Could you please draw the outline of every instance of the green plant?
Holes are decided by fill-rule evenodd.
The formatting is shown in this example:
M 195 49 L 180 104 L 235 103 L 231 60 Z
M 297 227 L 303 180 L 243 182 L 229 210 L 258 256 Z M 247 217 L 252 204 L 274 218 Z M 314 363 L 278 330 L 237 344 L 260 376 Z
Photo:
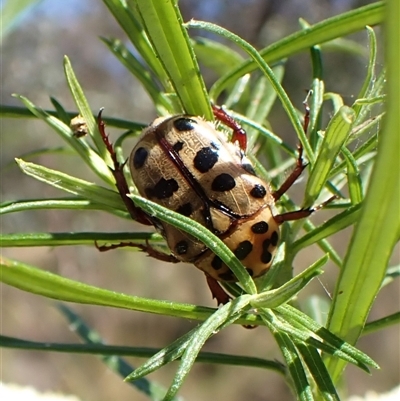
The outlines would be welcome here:
M 14 260 L 2 258 L 1 278 L 3 282 L 29 292 L 64 301 L 118 307 L 196 320 L 203 322 L 159 352 L 134 348 L 119 348 L 103 345 L 76 315 L 64 306 L 60 308 L 68 319 L 79 326 L 78 332 L 87 343 L 85 347 L 53 344 L 47 349 L 101 354 L 112 366 L 112 359 L 105 355 L 142 355 L 150 359 L 135 371 L 121 361 L 119 371 L 153 399 L 174 399 L 197 357 L 207 361 L 270 368 L 285 375 L 298 399 L 339 399 L 335 387 L 346 363 L 350 362 L 365 370 L 378 365 L 353 346 L 366 327 L 381 328 L 384 323 L 365 324 L 370 308 L 386 277 L 388 261 L 399 233 L 398 140 L 398 91 L 388 89 L 389 99 L 383 135 L 379 133 L 383 115 L 379 108 L 385 99 L 384 89 L 385 71 L 376 76 L 376 40 L 373 30 L 369 27 L 370 51 L 367 75 L 356 101 L 346 107 L 339 94 L 325 93 L 319 45 L 383 21 L 383 3 L 376 3 L 308 27 L 258 52 L 241 38 L 213 24 L 193 21 L 182 24 L 176 2 L 138 1 L 103 0 L 135 46 L 145 66 L 118 40 L 102 39 L 110 50 L 142 83 L 160 115 L 184 112 L 212 119 L 210 101 L 218 103 L 221 93 L 228 93 L 225 103 L 251 135 L 251 146 L 257 145 L 257 157 L 270 160 L 269 174 L 258 164 L 259 172 L 275 185 L 280 177 L 282 161 L 285 170 L 294 164 L 296 151 L 271 131 L 265 122 L 275 101 L 279 100 L 303 146 L 310 165 L 303 206 L 309 206 L 333 193 L 342 198 L 335 206 L 340 212 L 317 228 L 309 219 L 292 224 L 283 231 L 284 239 L 271 272 L 255 283 L 223 243 L 192 221 L 134 195 L 134 202 L 148 212 L 200 238 L 230 266 L 239 280 L 241 287 L 229 285 L 229 289 L 238 298 L 217 310 L 124 295 L 82 284 L 35 268 Z M 17 159 L 22 172 L 74 195 L 65 199 L 40 199 L 2 203 L 1 214 L 16 213 L 25 210 L 57 208 L 73 209 L 94 208 L 127 218 L 123 203 L 114 190 L 109 157 L 98 133 L 94 116 L 67 57 L 64 64 L 66 77 L 78 110 L 87 123 L 92 144 L 86 139 L 76 140 L 68 124 L 78 112 L 67 112 L 58 101 L 52 99 L 54 110 L 42 110 L 23 96 L 18 95 L 25 108 L 1 106 L 2 116 L 34 116 L 51 126 L 108 188 L 33 163 Z M 267 326 L 274 336 L 283 354 L 285 364 L 254 358 L 201 353 L 201 348 L 211 335 L 234 323 Z M 283 71 L 279 61 L 310 47 L 313 72 L 311 114 L 308 136 L 303 132 L 302 113 L 296 110 L 280 83 Z M 329 257 L 341 270 L 325 328 L 288 303 L 313 278 L 320 273 Z M 85 245 L 100 241 L 116 243 L 127 240 L 148 242 L 163 247 L 163 240 L 158 234 L 136 233 L 1 234 L 2 247 L 77 245 Z M 143 376 L 180 357 L 181 362 L 165 398 L 165 390 L 143 380 Z M 316 243 L 325 254 L 301 274 L 292 279 L 293 261 L 298 252 Z M 186 29 L 210 30 L 238 45 L 250 56 L 246 60 L 233 49 L 210 40 L 190 41 Z M 388 48 L 388 77 L 396 88 L 400 87 L 396 72 L 399 63 L 392 54 L 398 53 L 398 27 L 389 17 L 388 32 L 394 39 Z M 329 237 L 345 228 L 358 224 L 343 262 L 329 241 Z M 221 76 L 207 92 L 194 55 L 204 62 L 213 60 L 212 66 Z M 140 124 L 105 118 L 106 124 L 130 130 L 115 143 L 118 152 L 127 137 L 139 132 Z M 2 336 L 2 346 L 43 349 L 45 345 Z M 325 127 L 322 123 L 323 107 L 329 102 L 333 103 L 333 116 Z M 281 205 L 288 211 L 296 206 L 286 197 Z M 392 9 L 391 18 L 400 13 L 393 1 L 388 4 Z M 397 313 L 391 317 L 393 324 L 400 319 Z M 255 72 L 250 80 L 244 74 Z M 365 173 L 371 167 L 373 172 L 371 176 Z M 322 358 L 317 349 L 325 352 Z

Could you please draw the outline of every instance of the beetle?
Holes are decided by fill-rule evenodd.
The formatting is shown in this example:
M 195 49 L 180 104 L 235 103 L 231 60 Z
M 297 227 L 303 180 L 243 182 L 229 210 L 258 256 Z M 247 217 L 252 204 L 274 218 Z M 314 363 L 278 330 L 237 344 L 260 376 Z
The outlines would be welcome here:
M 214 124 L 200 117 L 182 114 L 156 118 L 148 127 L 144 129 L 130 155 L 129 166 L 132 178 L 140 195 L 174 211 L 191 218 L 204 226 L 221 239 L 242 263 L 252 277 L 258 277 L 267 272 L 271 265 L 279 240 L 279 226 L 286 221 L 302 219 L 332 200 L 313 208 L 307 208 L 280 214 L 274 214 L 274 205 L 298 178 L 307 165 L 303 162 L 302 146 L 298 146 L 298 155 L 295 168 L 279 188 L 274 191 L 269 184 L 257 176 L 254 168 L 246 155 L 246 133 L 239 123 L 226 113 L 221 107 L 213 106 L 213 112 L 216 119 L 232 130 L 231 140 L 227 140 Z M 158 251 L 147 245 L 128 242 L 107 246 L 97 246 L 102 251 L 123 246 L 135 246 L 158 259 L 171 262 L 187 262 L 193 264 L 205 273 L 210 290 L 219 303 L 226 303 L 230 298 L 219 285 L 217 281 L 237 281 L 229 267 L 203 243 L 189 234 L 146 213 L 135 205 L 128 195 L 129 189 L 122 170 L 124 166 L 117 159 L 114 149 L 105 132 L 105 125 L 99 112 L 98 120 L 99 131 L 113 161 L 112 171 L 116 181 L 116 186 L 132 218 L 142 224 L 154 226 L 164 237 L 171 251 L 170 255 Z

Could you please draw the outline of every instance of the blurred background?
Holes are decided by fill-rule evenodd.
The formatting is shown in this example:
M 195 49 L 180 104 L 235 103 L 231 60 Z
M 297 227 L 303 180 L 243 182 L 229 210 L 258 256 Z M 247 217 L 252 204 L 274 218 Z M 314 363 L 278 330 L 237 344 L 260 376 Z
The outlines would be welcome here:
M 150 100 L 132 76 L 114 59 L 100 40 L 99 36 L 120 38 L 125 41 L 125 36 L 100 0 L 42 0 L 20 17 L 13 29 L 3 35 L 0 63 L 0 93 L 2 105 L 22 105 L 10 95 L 17 93 L 25 96 L 42 108 L 52 108 L 49 96 L 55 97 L 69 111 L 76 110 L 65 81 L 62 57 L 67 54 L 94 112 L 104 106 L 106 116 L 148 123 L 154 119 L 155 112 Z M 78 247 L 1 249 L 4 255 L 85 283 L 133 295 L 210 306 L 215 306 L 201 272 L 189 265 L 158 263 L 143 254 L 124 249 L 100 254 L 94 247 Z M 260 48 L 299 29 L 299 17 L 312 23 L 371 2 L 344 0 L 181 0 L 179 4 L 185 20 L 192 18 L 214 22 L 231 30 Z M 42 391 L 57 391 L 78 396 L 83 400 L 148 400 L 109 370 L 94 356 L 11 350 L 1 348 L 0 377 L 2 381 L 33 386 Z M 2 119 L 0 123 L 1 137 L 1 202 L 21 199 L 61 197 L 65 194 L 22 174 L 13 162 L 14 158 L 42 148 L 59 149 L 51 154 L 28 158 L 34 162 L 56 169 L 63 165 L 63 171 L 93 181 L 97 179 L 88 171 L 76 171 L 78 159 L 66 150 L 58 136 L 43 123 L 29 119 Z M 180 394 L 187 400 L 198 401 L 212 398 L 224 400 L 283 401 L 292 399 L 292 395 L 281 377 L 271 371 L 197 363 Z M 71 305 L 109 344 L 151 347 L 163 347 L 194 326 L 193 322 L 128 311 L 90 306 Z M 78 342 L 77 337 L 71 332 L 52 301 L 1 284 L 1 334 L 30 340 L 56 342 Z M 54 210 L 21 213 L 2 216 L 1 229 L 4 233 L 27 232 L 125 231 L 138 229 L 135 223 L 99 212 L 77 212 Z M 361 339 L 357 346 L 372 357 L 382 368 L 371 376 L 351 366 L 347 368 L 346 380 L 350 394 L 364 394 L 367 390 L 386 391 L 399 383 L 399 330 L 392 328 Z M 270 359 L 283 360 L 271 336 L 265 329 L 247 330 L 235 325 L 211 338 L 203 350 L 258 356 Z M 325 53 L 324 60 L 326 71 L 326 90 L 339 93 L 350 106 L 360 88 L 367 65 L 367 58 L 343 53 Z M 299 107 L 311 82 L 310 55 L 303 53 L 287 62 L 284 86 L 293 102 Z M 374 320 L 399 310 L 399 290 L 393 285 L 382 290 L 369 318 Z M 334 264 L 329 264 L 320 282 L 314 281 L 301 295 L 299 302 L 304 302 L 312 293 L 329 300 L 338 271 Z M 269 120 L 275 132 L 295 144 L 296 140 L 283 112 L 277 107 Z M 168 387 L 177 365 L 172 363 L 149 377 Z M 306 267 L 321 255 L 316 249 L 295 259 L 296 271 Z M 332 242 L 343 256 L 352 232 L 343 232 Z M 352 35 L 368 52 L 366 32 Z M 294 197 L 302 195 L 301 185 L 292 192 Z M 137 366 L 144 360 L 129 358 L 129 362 Z M 325 210 L 313 218 L 323 222 Z M 204 71 L 211 84 L 213 76 Z M 121 132 L 110 130 L 114 137 Z

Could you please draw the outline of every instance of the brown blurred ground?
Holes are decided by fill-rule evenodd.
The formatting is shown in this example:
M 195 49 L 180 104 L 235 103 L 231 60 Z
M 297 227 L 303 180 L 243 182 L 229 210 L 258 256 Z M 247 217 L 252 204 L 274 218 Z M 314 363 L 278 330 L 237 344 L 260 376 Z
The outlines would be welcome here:
M 59 14 L 54 1 L 46 1 L 23 20 L 20 26 L 5 39 L 1 49 L 1 104 L 19 105 L 10 95 L 14 93 L 24 94 L 42 108 L 51 108 L 49 95 L 54 96 L 69 110 L 75 110 L 65 82 L 62 65 L 63 55 L 67 54 L 93 108 L 106 107 L 105 115 L 148 123 L 155 115 L 148 98 L 134 80 L 110 55 L 97 36 L 125 38 L 101 2 L 93 0 L 70 1 Z M 143 255 L 122 250 L 101 254 L 93 247 L 2 249 L 3 254 L 80 281 L 128 294 L 213 306 L 203 275 L 192 266 L 159 264 Z M 95 357 L 21 351 L 1 349 L 1 381 L 34 385 L 38 389 L 74 393 L 84 400 L 148 400 L 110 371 Z M 297 18 L 302 17 L 312 23 L 356 5 L 345 1 L 218 1 L 211 7 L 208 1 L 199 2 L 182 0 L 180 4 L 186 20 L 192 17 L 222 24 L 260 47 L 297 29 Z M 237 401 L 291 400 L 292 396 L 281 378 L 273 373 L 252 369 L 201 364 L 195 366 L 180 395 L 191 401 L 214 399 Z M 1 201 L 27 198 L 61 196 L 66 195 L 21 174 L 16 167 L 9 165 L 15 157 L 36 149 L 63 146 L 58 136 L 44 124 L 36 121 L 6 119 L 1 121 Z M 70 305 L 111 344 L 157 347 L 164 347 L 196 323 L 126 311 L 95 307 Z M 34 296 L 3 285 L 1 289 L 1 332 L 5 335 L 40 341 L 71 342 L 77 341 L 50 300 Z M 132 229 L 132 223 L 98 212 L 38 211 L 4 216 L 1 222 L 3 232 L 123 231 Z M 364 338 L 357 345 L 376 360 L 382 369 L 370 376 L 350 366 L 347 376 L 350 394 L 362 394 L 367 390 L 386 391 L 399 383 L 399 333 L 396 327 Z M 245 330 L 240 327 L 231 327 L 213 338 L 206 344 L 205 350 L 282 359 L 270 335 L 265 329 Z M 357 94 L 366 65 L 365 61 L 348 56 L 326 56 L 328 84 L 327 90 L 341 93 L 347 99 Z M 300 55 L 288 63 L 285 84 L 288 92 L 300 105 L 310 81 L 309 55 Z M 399 290 L 392 285 L 382 291 L 371 313 L 371 319 L 378 319 L 399 309 Z M 68 154 L 34 157 L 33 162 L 56 168 L 62 165 L 65 172 L 95 180 L 87 171 L 76 172 L 76 159 Z M 171 365 L 150 376 L 167 387 L 177 365 Z M 271 121 L 278 134 L 290 136 L 292 132 L 280 113 Z M 329 265 L 322 281 L 331 293 L 337 272 L 335 266 Z M 316 259 L 316 255 L 301 255 L 296 261 L 296 268 L 303 268 Z M 343 253 L 351 232 L 336 237 L 334 245 Z M 302 296 L 314 293 L 327 297 L 319 282 L 314 282 Z M 130 359 L 136 367 L 142 360 Z M 367 35 L 358 35 L 365 44 Z M 325 219 L 323 211 L 315 219 Z

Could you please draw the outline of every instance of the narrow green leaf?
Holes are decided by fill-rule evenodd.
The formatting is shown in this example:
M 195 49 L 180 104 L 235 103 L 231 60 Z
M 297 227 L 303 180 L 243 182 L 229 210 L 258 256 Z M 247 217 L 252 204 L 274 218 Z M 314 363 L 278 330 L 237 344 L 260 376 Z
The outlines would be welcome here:
M 157 55 L 162 62 L 165 70 L 168 75 L 176 93 L 181 103 L 183 109 L 187 114 L 204 116 L 207 120 L 212 120 L 212 114 L 207 92 L 187 33 L 182 24 L 182 18 L 176 1 L 172 0 L 161 1 L 155 0 L 136 0 L 136 4 L 140 13 L 146 33 Z
M 357 166 L 359 166 L 367 161 L 375 158 L 375 154 L 378 142 L 378 135 L 379 131 L 378 131 L 357 148 L 352 154 L 353 158 L 357 161 Z M 332 169 L 330 173 L 330 177 L 333 177 L 337 175 L 342 173 L 345 165 L 346 165 L 346 159 L 336 164 Z M 378 121 L 378 125 L 382 123 L 382 115 L 375 119 Z
M 312 205 L 319 195 L 327 180 L 332 166 L 342 146 L 346 140 L 351 130 L 355 115 L 354 111 L 350 108 L 344 105 L 335 115 L 331 120 L 326 130 L 325 135 L 315 162 L 311 170 L 306 189 L 306 198 L 304 202 L 306 206 Z
M 32 341 L 6 336 L 0 335 L 0 347 L 27 350 L 34 350 L 50 352 L 61 352 L 81 354 L 95 355 L 99 354 L 104 355 L 110 355 L 131 356 L 145 358 L 150 358 L 161 350 L 149 347 L 139 347 L 123 346 L 95 343 L 91 344 L 73 343 L 60 343 Z M 200 352 L 195 362 L 229 365 L 236 366 L 254 367 L 271 370 L 284 376 L 285 368 L 281 363 L 271 360 L 254 357 L 208 352 Z M 128 376 L 129 371 L 124 377 Z
M 368 322 L 365 326 L 363 331 L 362 336 L 377 332 L 382 330 L 385 328 L 392 327 L 395 325 L 399 325 L 400 323 L 400 312 L 397 312 L 390 315 L 380 319 L 370 322 Z
M 343 266 L 342 265 L 342 260 L 335 249 L 329 242 L 327 239 L 318 239 L 317 244 L 323 252 L 329 255 L 331 261 L 337 265 L 339 267 Z M 308 232 L 310 232 L 313 230 L 318 229 L 318 227 L 316 228 L 314 224 L 309 220 L 305 221 L 303 228 Z M 297 253 L 293 250 L 293 255 Z
M 266 308 L 274 308 L 282 304 L 287 302 L 308 284 L 313 278 L 322 273 L 321 267 L 328 262 L 328 256 L 324 255 L 323 257 L 288 282 L 276 289 L 264 292 L 253 297 L 250 304 L 255 308 L 261 307 Z
M 312 330 L 311 326 L 318 324 L 311 319 L 311 325 L 307 326 L 302 323 L 308 319 L 304 318 L 292 317 L 296 314 L 301 315 L 300 311 L 289 313 L 284 308 L 285 304 L 274 309 L 274 311 L 279 313 L 270 318 L 276 329 L 288 334 L 295 343 L 305 343 L 328 354 L 344 360 L 353 364 L 363 370 L 369 373 L 369 369 L 365 361 L 369 361 L 368 365 L 378 366 L 371 359 L 360 351 L 351 346 L 329 332 L 327 333 L 322 329 L 323 339 L 319 331 Z M 259 314 L 268 313 L 269 309 L 262 309 Z M 281 317 L 282 309 L 284 312 Z
M 342 154 L 346 160 L 348 185 L 351 203 L 355 205 L 359 204 L 363 199 L 363 195 L 362 182 L 356 160 L 351 153 L 346 147 L 342 147 Z
M 296 346 L 288 334 L 277 329 L 273 322 L 274 316 L 272 311 L 262 313 L 261 317 L 273 335 L 281 351 L 284 358 L 294 386 L 293 390 L 296 392 L 297 400 L 302 401 L 313 401 L 312 391 L 299 355 Z
M 17 0 L 19 1 L 11 0 L 5 0 L 2 4 L 0 11 L 1 16 L 0 37 L 0 42 L 16 27 L 21 16 L 26 13 L 29 9 L 35 5 L 35 3 L 38 3 L 42 0 Z
M 400 73 L 400 60 L 399 56 L 400 42 L 400 27 L 398 23 L 400 16 L 400 3 L 396 0 L 390 0 L 386 3 L 388 8 L 387 15 L 386 35 L 392 39 L 386 42 L 386 53 L 388 65 L 387 87 L 388 93 L 387 116 L 379 141 L 377 157 L 360 219 L 357 225 L 344 261 L 344 265 L 336 286 L 328 323 L 328 328 L 351 344 L 355 343 L 361 334 L 372 305 L 381 287 L 392 252 L 400 234 L 400 182 L 399 178 L 400 164 L 399 154 L 400 144 L 400 137 L 397 130 L 400 125 L 400 115 L 399 111 L 400 101 Z M 345 365 L 343 361 L 334 360 L 329 357 L 327 366 L 335 383 L 338 381 Z
M 86 245 L 95 246 L 95 241 L 109 244 L 111 243 L 132 242 L 140 244 L 149 241 L 155 243 L 163 242 L 163 238 L 159 234 L 146 232 L 109 233 L 93 232 L 67 233 L 24 233 L 0 234 L 1 247 L 22 247 L 45 246 L 59 246 Z M 132 245 L 131 249 L 135 249 Z
M 158 350 L 154 348 L 121 346 L 108 345 L 100 343 L 87 344 L 77 343 L 61 343 L 33 341 L 7 336 L 0 335 L 0 346 L 4 348 L 11 348 L 25 350 L 35 350 L 49 352 L 59 352 L 94 355 L 98 354 L 105 355 L 114 355 L 144 357 L 151 357 Z M 63 309 L 67 307 L 62 304 Z
M 59 305 L 59 309 L 67 319 L 69 323 L 69 325 L 86 344 L 93 345 L 103 345 L 103 341 L 101 338 L 100 334 L 88 326 L 81 318 L 65 305 Z M 160 400 L 167 390 L 155 381 L 151 381 L 145 378 L 141 378 L 133 383 L 130 383 L 133 387 L 147 395 L 150 399 L 156 401 Z M 100 357 L 107 367 L 122 377 L 124 377 L 133 370 L 133 367 L 122 358 L 115 355 L 103 354 Z M 179 401 L 176 397 L 174 401 Z
M 290 35 L 274 43 L 259 52 L 267 63 L 272 63 L 284 59 L 297 53 L 306 50 L 314 46 L 364 29 L 366 25 L 372 26 L 383 23 L 385 2 L 376 2 L 324 20 L 309 27 L 307 31 L 301 30 Z M 210 91 L 210 97 L 215 100 L 224 90 L 235 82 L 242 76 L 256 69 L 258 65 L 252 60 L 247 60 L 214 83 Z
M 62 277 L 52 273 L 35 268 L 26 264 L 0 257 L 0 280 L 4 283 L 28 292 L 63 301 L 95 305 L 100 305 L 145 312 L 198 320 L 206 320 L 215 310 L 211 308 L 201 307 L 188 304 L 176 303 L 168 301 L 154 300 L 118 293 L 99 288 Z
M 250 75 L 245 75 L 236 81 L 235 83 L 229 91 L 229 93 L 227 97 L 224 101 L 225 107 L 229 108 L 233 105 L 240 103 L 241 100 L 243 96 L 245 96 L 248 92 L 250 85 L 251 81 L 250 80 Z
M 343 212 L 335 216 L 316 228 L 310 231 L 302 237 L 297 240 L 292 244 L 291 249 L 296 255 L 300 250 L 305 248 L 325 238 L 327 238 L 340 231 L 356 223 L 360 216 L 361 210 L 361 206 L 359 203 L 358 205 L 352 206 Z
M 250 96 L 252 100 L 249 104 L 246 110 L 246 117 L 261 125 L 265 124 L 265 122 L 277 98 L 277 94 L 268 80 L 265 76 L 260 76 Z M 281 152 L 277 152 L 275 147 L 270 145 L 270 141 L 265 141 L 266 145 L 262 147 L 262 153 L 273 166 L 281 165 L 282 161 Z M 250 127 L 247 131 L 248 137 L 248 149 L 252 149 L 260 143 L 259 132 L 255 129 Z M 278 65 L 272 69 L 278 82 L 282 82 L 285 70 L 284 65 Z
M 79 114 L 82 116 L 86 123 L 88 128 L 88 131 L 92 138 L 100 155 L 101 155 L 103 160 L 106 160 L 109 165 L 111 165 L 111 160 L 110 156 L 102 139 L 98 131 L 97 123 L 94 117 L 89 104 L 83 92 L 83 90 L 77 79 L 69 59 L 66 55 L 64 58 L 64 68 L 65 74 L 70 91 L 79 111 Z
M 174 396 L 176 395 L 195 362 L 197 356 L 204 344 L 218 329 L 229 317 L 237 316 L 237 319 L 249 303 L 251 296 L 247 295 L 243 295 L 220 308 L 212 315 L 195 331 L 182 356 L 180 365 L 176 372 L 172 383 L 163 401 L 171 401 Z
M 192 40 L 192 45 L 195 53 L 201 64 L 215 71 L 220 75 L 224 74 L 234 66 L 243 61 L 243 57 L 238 53 L 229 47 L 221 43 L 207 38 L 197 37 Z
M 13 106 L 0 105 L 0 116 L 4 118 L 35 118 L 39 117 L 26 108 Z M 112 126 L 118 128 L 135 131 L 140 131 L 146 127 L 146 125 L 141 123 L 124 120 L 115 118 L 107 117 L 103 115 L 102 117 L 107 126 Z M 38 109 L 51 116 L 57 117 L 57 112 L 53 110 Z M 66 111 L 67 114 L 70 120 L 76 116 L 77 112 Z
M 66 111 L 59 101 L 53 97 L 50 97 L 51 102 L 56 110 L 58 119 L 59 119 L 65 124 L 69 126 L 71 122 L 71 119 Z
M 214 33 L 230 40 L 235 43 L 248 53 L 249 56 L 253 59 L 256 64 L 265 75 L 281 102 L 283 107 L 289 118 L 302 144 L 307 155 L 311 159 L 313 159 L 313 153 L 310 147 L 304 131 L 303 126 L 298 116 L 296 111 L 287 94 L 280 83 L 275 76 L 273 71 L 254 47 L 235 34 L 217 25 L 208 22 L 192 20 L 186 24 L 189 28 L 203 29 Z
M 26 162 L 20 159 L 16 159 L 17 164 L 24 173 L 40 181 L 78 196 L 80 196 L 90 200 L 96 203 L 106 205 L 112 208 L 126 211 L 126 209 L 121 198 L 118 193 L 95 184 L 81 179 L 76 178 L 61 172 L 43 167 L 34 163 Z
M 317 149 L 319 145 L 320 140 L 319 131 L 321 128 L 321 123 L 323 107 L 323 102 L 325 90 L 325 84 L 323 80 L 319 78 L 315 77 L 313 80 L 311 87 L 312 93 L 310 97 L 308 98 L 310 110 L 310 118 L 307 133 L 310 139 L 310 143 L 313 149 Z
M 339 94 L 330 92 L 326 92 L 324 95 L 324 100 L 329 101 L 327 100 L 331 101 L 333 110 L 334 115 L 335 114 L 339 112 L 340 108 L 344 106 L 344 102 L 343 97 Z
M 13 95 L 16 97 L 37 117 L 41 119 L 57 132 L 64 141 L 75 150 L 94 172 L 105 181 L 109 183 L 113 183 L 114 179 L 110 170 L 101 157 L 89 147 L 85 141 L 78 140 L 73 134 L 71 128 L 55 117 L 51 115 L 42 109 L 37 107 L 25 97 L 18 95 Z
M 165 87 L 168 87 L 168 78 L 162 66 L 161 60 L 157 58 L 150 42 L 140 23 L 136 17 L 134 11 L 134 3 L 130 8 L 128 5 L 131 1 L 117 0 L 102 0 L 117 21 L 119 25 L 124 31 L 141 56 L 153 72 L 156 77 L 161 80 Z
M 252 102 L 248 106 L 246 110 L 246 117 L 259 124 L 264 124 L 266 119 L 270 112 L 274 104 L 277 97 L 277 93 L 276 92 L 267 78 L 263 74 L 257 81 L 251 95 Z M 279 65 L 272 68 L 275 78 L 281 83 L 284 75 L 285 69 L 283 65 Z M 251 146 L 248 147 L 251 149 Z
M 350 344 L 344 341 L 326 328 L 295 308 L 287 304 L 279 306 L 275 309 L 287 322 L 304 331 L 309 331 L 309 335 L 317 335 L 322 340 L 324 344 L 329 346 L 336 350 L 333 354 L 346 360 L 352 359 L 356 365 L 367 371 L 366 364 L 374 368 L 378 369 L 379 367 L 371 358 Z M 304 338 L 299 337 L 300 340 L 307 342 L 307 336 L 302 337 Z M 327 349 L 319 348 L 325 351 Z
M 4 214 L 13 213 L 24 211 L 39 210 L 61 209 L 68 210 L 106 210 L 109 212 L 122 217 L 128 217 L 129 215 L 127 211 L 123 211 L 119 209 L 111 209 L 105 205 L 95 203 L 87 199 L 69 198 L 61 198 L 59 199 L 35 199 L 20 201 L 11 201 L 0 205 L 0 215 Z
M 308 370 L 324 400 L 329 401 L 338 401 L 340 400 L 335 388 L 331 380 L 328 372 L 324 364 L 320 355 L 316 349 L 310 346 L 301 343 L 297 343 L 296 347 L 299 351 L 304 361 L 308 368 Z
M 198 326 L 183 335 L 150 357 L 147 361 L 131 372 L 125 377 L 125 381 L 129 382 L 137 380 L 143 377 L 180 358 L 183 353 L 187 347 L 192 337 L 198 328 Z
M 375 79 L 375 67 L 376 63 L 377 51 L 376 35 L 371 27 L 367 26 L 366 28 L 368 33 L 369 39 L 369 44 L 370 54 L 367 73 L 364 82 L 357 99 L 369 98 L 369 92 L 371 91 L 373 83 Z M 356 102 L 353 107 L 353 108 L 357 115 L 360 113 L 362 106 L 360 103 Z

